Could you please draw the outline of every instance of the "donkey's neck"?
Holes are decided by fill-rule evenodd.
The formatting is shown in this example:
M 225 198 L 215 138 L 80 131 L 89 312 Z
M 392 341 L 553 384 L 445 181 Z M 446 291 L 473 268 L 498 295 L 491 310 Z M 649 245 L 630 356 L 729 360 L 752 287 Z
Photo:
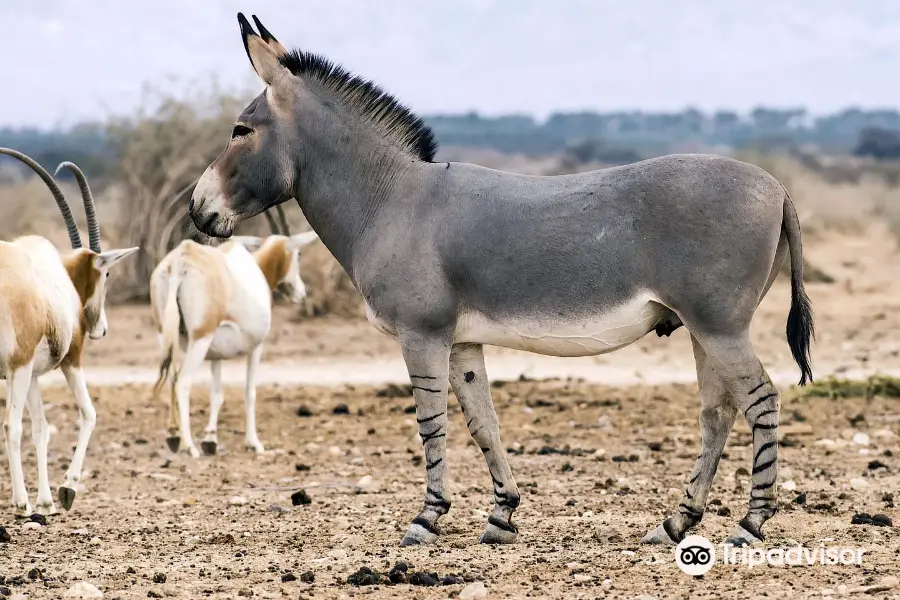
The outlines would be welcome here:
M 335 257 L 354 282 L 354 256 L 368 248 L 368 240 L 375 234 L 373 226 L 378 220 L 388 218 L 413 200 L 414 192 L 420 190 L 427 163 L 420 161 L 371 134 L 348 130 L 337 132 L 320 131 L 321 135 L 304 140 L 304 162 L 297 167 L 299 175 L 293 192 L 307 220 L 328 249 Z

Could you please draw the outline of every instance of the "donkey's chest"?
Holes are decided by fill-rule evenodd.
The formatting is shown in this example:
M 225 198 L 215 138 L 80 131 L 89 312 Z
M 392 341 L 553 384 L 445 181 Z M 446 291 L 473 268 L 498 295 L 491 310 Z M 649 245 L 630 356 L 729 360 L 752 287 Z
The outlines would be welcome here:
M 512 315 L 490 316 L 478 311 L 467 311 L 459 316 L 455 333 L 455 341 L 462 343 L 477 343 L 504 347 L 552 356 L 589 356 L 611 352 L 634 342 L 650 331 L 671 312 L 665 307 L 646 297 L 637 297 L 618 305 L 580 314 Z

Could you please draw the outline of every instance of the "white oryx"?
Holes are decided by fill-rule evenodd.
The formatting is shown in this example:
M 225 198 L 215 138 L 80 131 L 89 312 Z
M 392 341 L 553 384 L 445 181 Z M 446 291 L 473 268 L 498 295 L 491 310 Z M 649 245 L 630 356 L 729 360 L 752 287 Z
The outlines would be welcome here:
M 49 432 L 37 377 L 56 368 L 61 369 L 74 396 L 81 418 L 75 451 L 63 485 L 58 490 L 59 501 L 67 511 L 72 506 L 96 415 L 87 388 L 81 361 L 85 334 L 94 340 L 104 337 L 108 330 L 105 308 L 106 282 L 111 266 L 136 251 L 137 247 L 102 252 L 92 198 L 84 175 L 76 165 L 66 162 L 58 168 L 72 170 L 82 191 L 89 227 L 90 249 L 83 249 L 79 232 L 63 195 L 51 176 L 37 162 L 14 150 L 0 147 L 0 152 L 18 159 L 33 169 L 50 188 L 65 219 L 73 251 L 62 255 L 48 239 L 35 235 L 21 236 L 10 242 L 0 240 L 0 370 L 7 383 L 6 412 L 3 427 L 12 483 L 12 502 L 18 515 L 27 516 L 32 512 L 24 479 L 21 450 L 23 412 L 27 405 L 31 420 L 38 465 L 38 492 L 35 510 L 41 514 L 52 514 L 55 510 L 49 482 L 48 465 Z
M 318 238 L 314 231 L 290 236 L 274 235 L 265 238 L 240 236 L 218 247 L 207 246 L 191 241 L 184 241 L 163 258 L 152 274 L 150 288 L 152 311 L 156 322 L 163 354 L 155 396 L 169 377 L 170 366 L 176 363 L 171 385 L 167 444 L 173 452 L 177 452 L 183 438 L 187 451 L 194 457 L 201 455 L 193 441 L 190 428 L 190 394 L 192 379 L 203 362 L 209 360 L 212 375 L 209 420 L 201 446 L 204 454 L 213 455 L 217 450 L 217 425 L 219 412 L 224 400 L 221 378 L 221 361 L 243 356 L 247 357 L 245 404 L 246 426 L 245 443 L 247 448 L 261 453 L 264 448 L 258 437 L 255 421 L 255 380 L 264 342 L 271 329 L 273 292 L 277 289 L 289 296 L 292 302 L 299 303 L 307 293 L 299 272 L 299 252 L 302 247 Z M 176 355 L 181 349 L 185 352 L 179 360 Z

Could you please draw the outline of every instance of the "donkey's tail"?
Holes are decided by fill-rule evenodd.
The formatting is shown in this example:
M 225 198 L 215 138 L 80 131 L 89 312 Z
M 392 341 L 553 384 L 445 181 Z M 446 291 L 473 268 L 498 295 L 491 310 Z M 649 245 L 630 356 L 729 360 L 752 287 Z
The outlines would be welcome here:
M 791 304 L 786 327 L 786 336 L 791 352 L 801 371 L 800 386 L 813 380 L 810 362 L 810 343 L 815 336 L 812 310 L 810 301 L 805 291 L 803 277 L 803 262 L 800 223 L 792 200 L 788 191 L 784 188 L 783 218 L 782 227 L 788 241 L 791 271 Z

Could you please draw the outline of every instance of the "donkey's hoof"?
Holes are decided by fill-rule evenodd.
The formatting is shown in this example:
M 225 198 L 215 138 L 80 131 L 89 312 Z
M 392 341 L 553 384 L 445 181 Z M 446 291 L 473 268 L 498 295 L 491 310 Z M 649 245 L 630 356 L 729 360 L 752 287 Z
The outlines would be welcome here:
M 429 526 L 427 528 L 415 520 L 409 527 L 408 531 L 401 541 L 399 545 L 403 547 L 410 546 L 428 544 L 436 542 L 438 538 L 438 533 Z
M 166 438 L 166 442 L 168 447 L 173 453 L 177 453 L 180 447 L 180 436 L 170 436 Z
M 661 525 L 656 528 L 644 536 L 641 540 L 641 544 L 654 544 L 676 546 L 676 542 L 670 536 L 663 525 Z
M 76 495 L 76 491 L 70 487 L 61 486 L 58 490 L 58 497 L 59 501 L 62 506 L 66 511 L 70 510 L 73 504 Z
M 742 526 L 738 525 L 734 532 L 724 543 L 737 547 L 751 546 L 764 541 L 748 531 Z
M 501 520 L 491 518 L 488 523 L 480 539 L 480 543 L 491 545 L 512 544 L 516 541 L 518 533 L 517 527 L 511 522 L 505 523 Z
M 201 441 L 201 449 L 204 455 L 211 456 L 216 455 L 217 451 L 217 441 Z

